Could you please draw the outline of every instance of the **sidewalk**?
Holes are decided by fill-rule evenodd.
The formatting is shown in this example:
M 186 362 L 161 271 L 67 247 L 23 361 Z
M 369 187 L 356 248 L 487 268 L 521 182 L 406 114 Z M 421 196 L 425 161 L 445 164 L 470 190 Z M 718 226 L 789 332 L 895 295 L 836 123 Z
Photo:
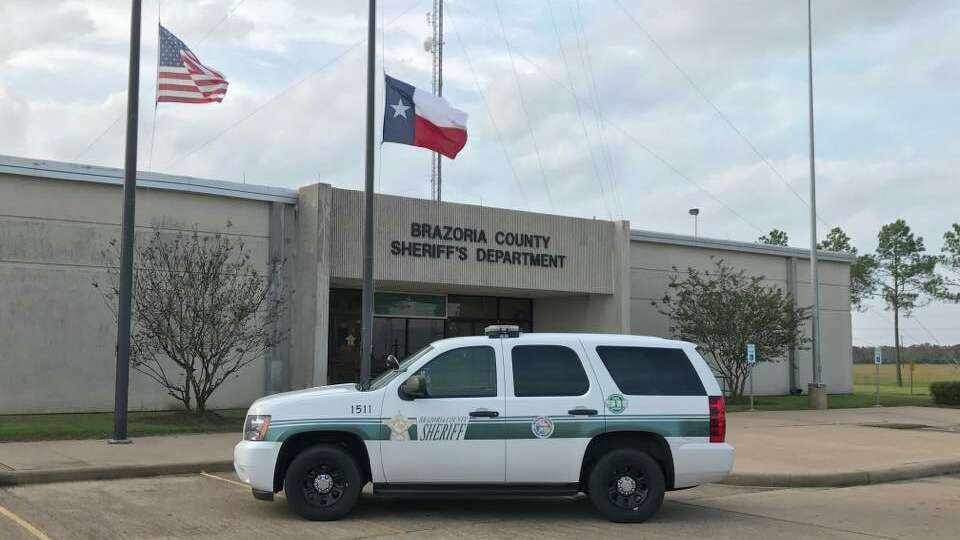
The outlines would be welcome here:
M 943 409 L 919 407 L 732 413 L 728 415 L 727 438 L 737 449 L 735 468 L 727 483 L 745 485 L 806 487 L 856 485 L 960 472 L 960 409 Z M 102 440 L 0 443 L 0 485 L 132 477 L 232 470 L 232 451 L 240 434 L 223 434 L 140 437 L 129 445 L 109 445 Z
M 736 460 L 733 473 L 726 484 L 803 487 L 857 485 L 960 472 L 960 409 L 920 407 L 893 407 L 887 408 L 839 409 L 823 411 L 761 411 L 733 413 L 727 416 L 727 440 L 736 447 Z
M 0 443 L 0 486 L 22 484 L 82 480 L 109 479 L 191 473 L 203 471 L 233 471 L 232 460 L 233 447 L 239 441 L 240 433 L 220 433 L 212 434 L 137 437 L 132 444 L 112 445 L 103 440 L 78 440 Z

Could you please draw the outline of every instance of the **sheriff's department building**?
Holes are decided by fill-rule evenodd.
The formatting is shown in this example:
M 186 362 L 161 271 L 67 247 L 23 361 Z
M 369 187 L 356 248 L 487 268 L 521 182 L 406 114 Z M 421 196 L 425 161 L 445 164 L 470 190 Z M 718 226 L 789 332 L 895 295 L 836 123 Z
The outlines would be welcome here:
M 668 337 L 668 322 L 651 303 L 663 296 L 674 269 L 709 268 L 717 258 L 795 294 L 802 306 L 812 303 L 807 250 L 630 229 L 629 222 L 584 219 L 378 194 L 375 204 L 375 312 L 373 349 L 378 360 L 391 353 L 401 358 L 431 341 L 445 337 L 475 335 L 491 323 L 515 323 L 525 331 L 627 333 Z M 104 280 L 106 261 L 101 253 L 110 240 L 120 238 L 122 170 L 0 156 L 0 413 L 111 410 L 113 397 L 115 325 L 112 313 L 91 283 Z M 262 271 L 274 257 L 287 261 L 282 278 L 290 301 L 283 327 L 289 329 L 289 339 L 246 368 L 210 401 L 213 407 L 243 407 L 266 393 L 358 379 L 360 357 L 362 193 L 318 183 L 295 190 L 147 173 L 138 175 L 136 224 L 139 238 L 157 228 L 162 232 L 227 232 L 245 241 Z M 848 255 L 820 253 L 823 376 L 831 393 L 852 392 L 851 325 Z M 810 351 L 794 350 L 781 362 L 760 365 L 754 384 L 759 394 L 784 394 L 811 381 Z M 133 409 L 156 409 L 176 406 L 153 382 L 135 372 L 131 376 L 130 404 Z

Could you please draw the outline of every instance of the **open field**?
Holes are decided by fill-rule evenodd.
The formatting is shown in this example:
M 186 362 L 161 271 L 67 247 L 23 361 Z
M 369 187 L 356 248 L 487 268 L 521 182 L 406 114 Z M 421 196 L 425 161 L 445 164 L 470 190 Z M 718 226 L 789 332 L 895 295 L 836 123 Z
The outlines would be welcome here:
M 913 373 L 913 394 L 929 394 L 929 383 L 939 381 L 956 380 L 960 381 L 960 366 L 940 364 L 916 364 Z M 880 367 L 880 377 L 881 393 L 904 394 L 910 394 L 910 364 L 903 364 L 901 368 L 904 386 L 896 387 L 896 368 L 894 363 L 886 363 Z M 854 364 L 854 376 L 855 392 L 868 391 L 873 391 L 875 383 L 875 366 L 871 364 Z

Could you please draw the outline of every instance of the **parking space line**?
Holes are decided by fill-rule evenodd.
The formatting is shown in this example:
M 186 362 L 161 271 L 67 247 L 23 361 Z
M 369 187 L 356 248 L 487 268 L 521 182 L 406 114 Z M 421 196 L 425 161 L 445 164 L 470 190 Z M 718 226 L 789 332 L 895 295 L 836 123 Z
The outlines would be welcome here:
M 214 479 L 231 484 L 247 489 L 251 488 L 247 484 L 218 476 L 205 472 L 200 472 L 199 475 L 209 478 Z
M 39 540 L 51 540 L 48 536 L 28 522 L 24 520 L 11 511 L 0 505 L 0 514 L 6 517 L 18 525 Z

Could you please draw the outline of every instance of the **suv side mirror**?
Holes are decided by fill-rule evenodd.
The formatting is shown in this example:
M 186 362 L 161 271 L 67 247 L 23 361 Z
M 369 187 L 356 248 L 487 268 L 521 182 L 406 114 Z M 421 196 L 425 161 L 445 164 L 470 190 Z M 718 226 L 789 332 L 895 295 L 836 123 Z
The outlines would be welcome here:
M 390 353 L 386 358 L 385 364 L 388 369 L 400 369 L 400 363 L 396 356 Z
M 398 390 L 400 398 L 407 401 L 411 401 L 420 398 L 425 398 L 429 395 L 426 390 L 426 383 L 423 377 L 418 374 L 414 374 L 401 384 Z

